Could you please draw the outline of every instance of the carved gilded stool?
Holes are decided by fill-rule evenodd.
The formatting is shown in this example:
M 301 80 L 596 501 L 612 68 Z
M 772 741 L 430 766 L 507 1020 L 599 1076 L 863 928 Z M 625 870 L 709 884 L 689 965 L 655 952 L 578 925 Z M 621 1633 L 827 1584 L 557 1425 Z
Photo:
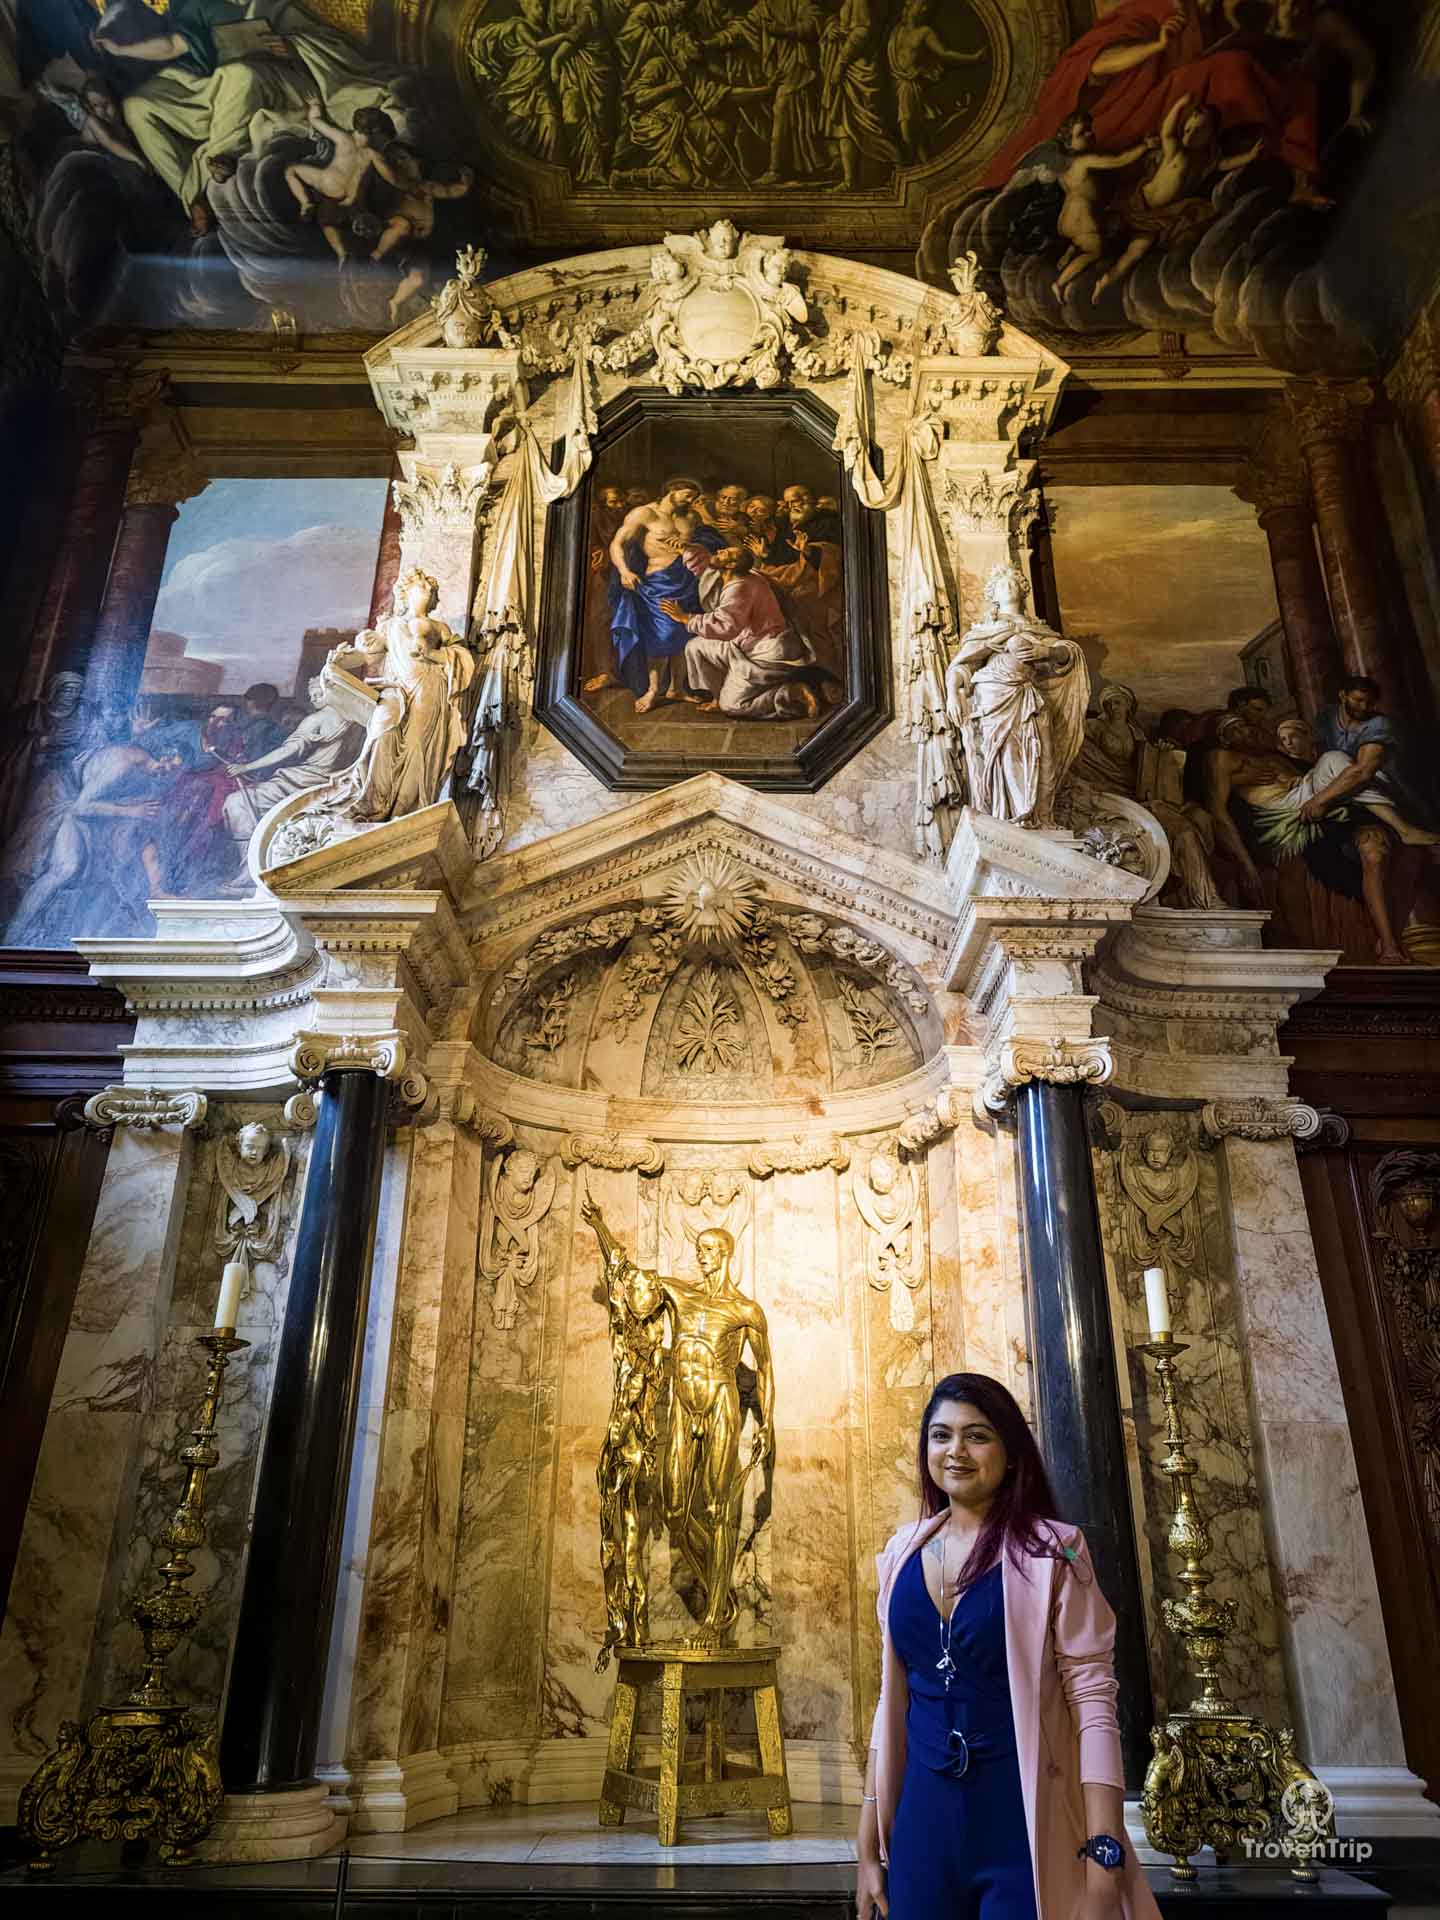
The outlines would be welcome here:
M 619 1649 L 609 1748 L 598 1817 L 602 1826 L 621 1826 L 627 1808 L 657 1812 L 661 1845 L 675 1846 L 683 1816 L 721 1813 L 735 1808 L 764 1809 L 772 1836 L 789 1835 L 792 1823 L 776 1673 L 779 1647 L 704 1649 L 668 1643 L 641 1650 Z M 736 1761 L 725 1752 L 724 1724 L 727 1693 L 743 1693 L 752 1697 L 759 1750 L 760 1768 Z M 661 1691 L 661 1739 L 659 1768 L 635 1767 L 637 1705 L 643 1689 L 656 1686 Z M 704 1698 L 704 1725 L 700 1758 L 686 1762 L 684 1699 L 697 1694 Z

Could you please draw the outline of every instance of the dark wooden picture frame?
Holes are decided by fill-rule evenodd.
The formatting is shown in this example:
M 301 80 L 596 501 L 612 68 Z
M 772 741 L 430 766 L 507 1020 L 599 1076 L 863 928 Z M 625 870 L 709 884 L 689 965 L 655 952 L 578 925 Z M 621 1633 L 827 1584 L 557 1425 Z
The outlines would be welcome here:
M 890 631 L 884 514 L 861 505 L 833 449 L 837 416 L 812 393 L 726 393 L 674 396 L 657 389 L 629 389 L 600 410 L 590 471 L 572 494 L 548 508 L 535 693 L 535 715 L 608 789 L 653 790 L 711 769 L 759 790 L 815 792 L 888 724 L 893 715 Z M 776 751 L 774 721 L 738 721 L 727 730 L 746 742 L 746 751 L 716 751 L 697 740 L 696 750 L 648 750 L 622 740 L 587 703 L 583 689 L 585 601 L 589 573 L 588 538 L 596 489 L 606 483 L 606 453 L 652 422 L 694 438 L 687 464 L 708 481 L 723 471 L 705 450 L 707 437 L 722 444 L 726 424 L 743 422 L 749 440 L 767 428 L 802 435 L 815 459 L 833 463 L 842 540 L 843 694 L 794 748 Z

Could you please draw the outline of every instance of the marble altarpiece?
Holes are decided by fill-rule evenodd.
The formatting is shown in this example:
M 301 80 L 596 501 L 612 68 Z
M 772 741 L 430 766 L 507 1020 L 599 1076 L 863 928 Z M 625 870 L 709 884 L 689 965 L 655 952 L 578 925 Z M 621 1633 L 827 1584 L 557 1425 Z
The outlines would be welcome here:
M 977 681 L 1007 620 L 1027 645 L 1062 650 L 1013 584 L 1035 508 L 1032 456 L 1067 373 L 1057 355 L 1002 323 L 962 261 L 951 295 L 858 263 L 795 252 L 778 269 L 798 294 L 740 329 L 723 301 L 676 321 L 652 249 L 636 246 L 470 287 L 468 311 L 411 322 L 366 357 L 378 405 L 404 436 L 400 573 L 434 581 L 426 607 L 474 657 L 477 694 L 449 796 L 392 815 L 332 793 L 275 808 L 252 840 L 253 900 L 156 902 L 154 939 L 81 943 L 96 975 L 123 988 L 139 1019 L 122 1090 L 92 1106 L 115 1136 L 44 1446 L 0 1661 L 0 1783 L 18 1790 L 62 1720 L 102 1697 L 134 1653 L 123 1622 L 191 1397 L 185 1333 L 207 1321 L 226 1239 L 255 1238 L 239 1330 L 252 1342 L 223 1410 L 210 1573 L 225 1574 L 176 1675 L 208 1700 L 220 1698 L 316 1109 L 305 1087 L 339 1069 L 378 1077 L 389 1099 L 340 1583 L 313 1787 L 229 1814 L 209 1844 L 218 1858 L 317 1853 L 346 1830 L 397 1830 L 463 1806 L 596 1795 L 608 1706 L 595 1470 L 610 1403 L 609 1341 L 584 1193 L 643 1262 L 683 1260 L 702 1226 L 728 1227 L 741 1282 L 766 1308 L 778 1382 L 771 1524 L 746 1514 L 740 1640 L 777 1639 L 794 1796 L 854 1801 L 877 1681 L 872 1556 L 913 1505 L 910 1434 L 930 1380 L 959 1364 L 996 1374 L 1034 1411 L 1037 1366 L 1022 1267 L 1012 1093 L 1036 1084 L 1095 1087 L 1093 1148 L 1157 1708 L 1179 1683 L 1155 1626 L 1167 1498 L 1146 1464 L 1158 1411 L 1130 1349 L 1143 1334 L 1139 1270 L 1164 1265 L 1207 1426 L 1196 1434 L 1221 1542 L 1217 1589 L 1240 1603 L 1231 1679 L 1248 1706 L 1294 1723 L 1312 1766 L 1422 1826 L 1418 1782 L 1407 1772 L 1364 1522 L 1339 1557 L 1319 1484 L 1354 1472 L 1294 1157 L 1321 1122 L 1290 1095 L 1275 1028 L 1323 979 L 1330 953 L 1260 950 L 1262 914 L 1161 906 L 1171 861 L 1164 827 L 1138 802 L 1056 776 L 1042 793 L 1008 777 L 988 814 L 963 805 L 986 747 L 985 700 L 946 676 L 969 647 Z M 608 788 L 531 716 L 547 506 L 579 484 L 597 411 L 636 381 L 718 391 L 734 378 L 812 395 L 830 411 L 849 484 L 886 525 L 890 721 L 816 792 L 758 793 L 710 772 L 637 798 Z M 279 1177 L 235 1198 L 240 1128 L 263 1120 Z M 685 1617 L 660 1546 L 660 1627 Z M 57 1599 L 58 1513 L 65 1513 L 66 1587 Z

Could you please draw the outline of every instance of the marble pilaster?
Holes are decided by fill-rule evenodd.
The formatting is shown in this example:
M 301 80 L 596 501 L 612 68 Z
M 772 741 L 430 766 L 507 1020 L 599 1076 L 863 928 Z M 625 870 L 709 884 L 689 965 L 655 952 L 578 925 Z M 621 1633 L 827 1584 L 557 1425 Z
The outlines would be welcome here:
M 104 1625 L 112 1620 L 134 1522 L 145 1424 L 155 1403 L 193 1147 L 188 1124 L 118 1124 L 105 1171 L 44 1434 L 0 1645 L 0 1697 L 7 1705 L 0 1736 L 0 1815 L 13 1819 L 14 1797 L 56 1735 L 61 1719 L 81 1717 L 99 1704 L 105 1673 Z M 204 1100 L 189 1110 L 192 1122 L 204 1117 Z
M 1404 1767 L 1404 1750 L 1375 1576 L 1330 1330 L 1309 1232 L 1292 1137 L 1256 1139 L 1229 1132 L 1220 1145 L 1233 1236 L 1237 1299 L 1257 1444 L 1265 1525 L 1300 1749 L 1311 1766 Z

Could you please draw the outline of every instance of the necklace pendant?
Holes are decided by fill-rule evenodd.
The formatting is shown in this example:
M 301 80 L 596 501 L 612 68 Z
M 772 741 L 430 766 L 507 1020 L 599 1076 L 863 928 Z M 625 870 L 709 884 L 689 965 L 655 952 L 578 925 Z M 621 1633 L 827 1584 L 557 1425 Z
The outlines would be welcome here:
M 949 1678 L 957 1669 L 948 1649 L 942 1655 L 941 1659 L 936 1662 L 936 1670 L 946 1675 L 947 1688 L 949 1683 Z

